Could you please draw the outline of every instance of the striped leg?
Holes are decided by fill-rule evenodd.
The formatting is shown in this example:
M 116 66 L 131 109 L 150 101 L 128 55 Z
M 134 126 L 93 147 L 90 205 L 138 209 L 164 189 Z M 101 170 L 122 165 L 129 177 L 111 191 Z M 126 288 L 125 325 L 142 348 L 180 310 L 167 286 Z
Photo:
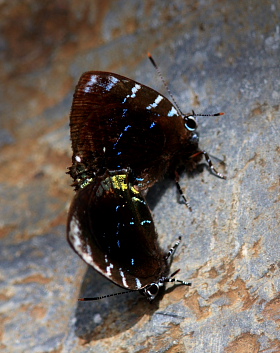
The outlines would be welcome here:
M 164 280 L 164 282 L 177 282 L 182 284 L 183 285 L 191 286 L 191 284 L 192 283 L 188 282 L 174 278 L 174 276 L 181 270 L 179 269 L 177 270 L 168 277 L 167 276 Z
M 210 158 L 207 152 L 205 151 L 200 151 L 189 157 L 192 158 L 196 157 L 198 156 L 202 154 L 203 154 L 210 169 L 213 174 L 222 179 L 226 179 L 226 176 L 225 176 L 217 171 L 214 167 Z
M 181 241 L 181 237 L 180 235 L 177 241 L 174 245 L 174 246 L 170 248 L 170 249 L 166 255 L 165 258 L 167 259 L 171 257 L 173 255 Z
M 188 208 L 191 213 L 192 211 L 192 209 L 185 196 L 183 192 L 179 183 L 180 176 L 179 175 L 177 171 L 175 171 L 175 181 L 177 189 L 179 193 L 180 197 L 183 201 L 183 202 Z

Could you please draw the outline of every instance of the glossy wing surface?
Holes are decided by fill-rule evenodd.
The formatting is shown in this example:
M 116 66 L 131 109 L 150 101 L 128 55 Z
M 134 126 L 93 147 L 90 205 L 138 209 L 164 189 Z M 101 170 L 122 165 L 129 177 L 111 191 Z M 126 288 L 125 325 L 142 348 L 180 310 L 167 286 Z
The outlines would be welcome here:
M 81 162 L 87 169 L 98 170 L 113 170 L 130 167 L 138 176 L 144 170 L 152 167 L 156 168 L 157 164 L 168 149 L 166 137 L 172 127 L 168 128 L 163 124 L 166 119 L 178 119 L 179 115 L 169 100 L 151 88 L 119 75 L 105 72 L 87 72 L 81 78 L 77 86 L 74 96 L 70 118 L 71 134 L 73 153 L 73 170 L 71 174 L 74 178 L 75 170 Z
M 69 213 L 67 234 L 69 242 L 78 254 L 89 264 L 106 277 L 121 287 L 137 290 L 159 279 L 167 270 L 167 265 L 164 259 L 164 255 L 159 246 L 156 232 L 150 211 L 143 196 L 128 182 L 128 175 L 122 173 L 99 178 L 97 182 L 79 190 L 72 203 Z

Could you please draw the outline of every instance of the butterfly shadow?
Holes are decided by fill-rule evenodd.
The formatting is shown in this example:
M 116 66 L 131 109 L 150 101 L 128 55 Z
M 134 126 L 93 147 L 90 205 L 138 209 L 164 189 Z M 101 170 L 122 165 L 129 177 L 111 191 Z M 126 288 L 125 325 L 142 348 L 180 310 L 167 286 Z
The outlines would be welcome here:
M 125 294 L 113 296 L 94 301 L 78 301 L 75 313 L 75 335 L 86 343 L 97 340 L 114 336 L 131 328 L 145 315 L 152 316 L 158 308 L 159 301 L 164 293 L 161 293 L 153 302 L 149 303 L 146 298 L 137 291 Z M 94 297 L 121 292 L 125 290 L 115 285 L 91 268 L 89 267 L 84 277 L 81 287 L 79 297 Z
M 156 206 L 160 201 L 167 189 L 172 188 L 176 188 L 175 179 L 175 177 L 169 174 L 168 174 L 161 180 L 160 180 L 152 187 L 147 191 L 146 195 L 144 194 L 148 204 L 151 210 L 153 211 Z M 202 163 L 197 165 L 195 169 L 191 171 L 179 170 L 178 169 L 178 174 L 180 177 L 180 179 L 182 179 L 186 178 L 190 179 L 194 178 L 203 173 L 204 170 L 208 167 L 206 164 Z M 179 203 L 183 203 L 181 198 L 179 192 L 177 192 L 177 202 Z M 180 184 L 180 180 L 179 181 Z
M 149 206 L 152 211 L 160 201 L 160 200 L 168 188 L 172 187 L 173 185 L 175 188 L 175 184 L 174 179 L 171 178 L 167 176 L 165 178 L 159 181 L 152 187 L 148 190 L 145 196 L 146 199 Z

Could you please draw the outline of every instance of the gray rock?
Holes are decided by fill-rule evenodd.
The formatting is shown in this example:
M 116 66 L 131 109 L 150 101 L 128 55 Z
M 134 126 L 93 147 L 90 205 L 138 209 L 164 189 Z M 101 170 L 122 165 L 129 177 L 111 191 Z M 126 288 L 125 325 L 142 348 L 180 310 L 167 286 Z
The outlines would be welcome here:
M 111 6 L 87 1 L 80 4 L 33 4 L 24 11 L 14 11 L 21 3 L 10 4 L 1 25 L 1 43 L 8 43 L 2 57 L 1 126 L 10 133 L 2 138 L 0 184 L 1 190 L 0 247 L 0 351 L 6 353 L 81 352 L 190 352 L 194 353 L 273 352 L 280 352 L 279 313 L 279 113 L 280 83 L 279 56 L 280 52 L 279 5 L 277 0 L 253 2 L 187 2 L 179 0 L 150 2 L 107 2 Z M 207 113 L 226 112 L 222 117 L 204 117 L 199 119 L 200 146 L 212 155 L 216 168 L 227 175 L 228 180 L 219 180 L 204 167 L 192 175 L 183 175 L 180 183 L 193 209 L 192 213 L 179 203 L 175 185 L 167 180 L 159 182 L 148 195 L 162 246 L 168 248 L 180 234 L 183 240 L 174 258 L 172 269 L 180 268 L 180 278 L 193 282 L 191 287 L 169 285 L 162 299 L 151 304 L 137 293 L 104 299 L 98 302 L 77 302 L 78 296 L 110 294 L 119 291 L 117 287 L 86 266 L 70 248 L 65 239 L 66 214 L 73 194 L 70 177 L 65 175 L 66 167 L 70 166 L 70 144 L 67 126 L 70 107 L 70 96 L 81 73 L 88 70 L 106 70 L 126 75 L 158 90 L 167 95 L 155 71 L 145 56 L 148 50 L 152 52 L 181 109 L 186 112 Z M 16 20 L 20 30 L 16 34 L 11 30 Z M 12 45 L 15 39 L 19 49 Z

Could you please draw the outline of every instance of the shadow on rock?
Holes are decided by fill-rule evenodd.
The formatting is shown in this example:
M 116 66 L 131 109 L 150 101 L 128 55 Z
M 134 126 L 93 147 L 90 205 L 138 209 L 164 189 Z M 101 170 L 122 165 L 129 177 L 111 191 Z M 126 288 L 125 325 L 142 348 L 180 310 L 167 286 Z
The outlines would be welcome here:
M 91 341 L 114 336 L 131 328 L 145 315 L 152 316 L 154 312 L 158 309 L 158 305 L 163 293 L 151 303 L 137 291 L 121 295 L 105 298 L 95 301 L 79 301 L 76 309 L 75 316 L 76 320 L 75 325 L 75 335 L 87 343 Z M 89 267 L 83 281 L 80 292 L 80 297 L 93 297 L 105 295 L 125 291 L 113 284 L 94 270 Z

